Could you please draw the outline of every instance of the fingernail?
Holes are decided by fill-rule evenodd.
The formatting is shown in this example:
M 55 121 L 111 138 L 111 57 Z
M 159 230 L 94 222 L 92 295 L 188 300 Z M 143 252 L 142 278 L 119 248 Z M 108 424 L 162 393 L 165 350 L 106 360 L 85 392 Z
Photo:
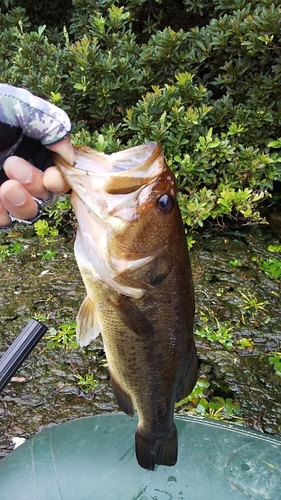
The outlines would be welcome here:
M 23 205 L 26 200 L 26 196 L 25 191 L 21 188 L 20 184 L 12 188 L 10 188 L 4 193 L 3 194 L 8 202 L 15 206 L 19 206 Z
M 13 178 L 17 179 L 20 183 L 26 183 L 30 181 L 32 177 L 32 167 L 27 162 L 16 156 L 12 156 L 7 159 L 4 163 L 4 169 L 6 174 L 9 178 Z
M 61 153 L 62 153 L 66 161 L 71 165 L 73 165 L 75 160 L 75 156 L 73 147 L 71 142 L 65 142 L 64 146 Z
M 69 162 L 72 166 L 73 165 L 75 161 L 75 156 L 74 149 L 71 143 L 70 142 L 68 146 Z

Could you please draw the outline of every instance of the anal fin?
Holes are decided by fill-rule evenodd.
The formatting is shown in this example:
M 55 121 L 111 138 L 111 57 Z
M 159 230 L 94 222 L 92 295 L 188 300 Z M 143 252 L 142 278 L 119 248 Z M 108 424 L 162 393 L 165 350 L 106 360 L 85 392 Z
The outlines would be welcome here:
M 110 376 L 111 384 L 114 396 L 118 405 L 122 411 L 123 411 L 129 416 L 133 417 L 135 414 L 135 410 L 131 396 L 125 391 L 120 386 L 116 381 L 110 372 Z
M 137 429 L 135 436 L 135 445 L 136 455 L 139 465 L 145 469 L 154 470 L 156 464 L 161 465 L 171 466 L 175 465 L 177 461 L 178 449 L 177 429 L 174 423 L 173 425 L 172 432 L 168 436 L 161 438 L 147 436 Z
M 181 379 L 177 389 L 176 396 L 176 403 L 183 399 L 187 397 L 192 391 L 197 381 L 198 375 L 198 363 L 196 351 L 194 345 L 194 350 L 191 354 L 191 358 L 186 371 L 185 377 Z
M 94 304 L 88 296 L 86 296 L 81 306 L 77 316 L 77 322 L 76 335 L 77 341 L 81 347 L 85 346 L 89 344 L 91 340 L 95 339 L 101 331 L 101 324 L 99 320 L 97 311 Z

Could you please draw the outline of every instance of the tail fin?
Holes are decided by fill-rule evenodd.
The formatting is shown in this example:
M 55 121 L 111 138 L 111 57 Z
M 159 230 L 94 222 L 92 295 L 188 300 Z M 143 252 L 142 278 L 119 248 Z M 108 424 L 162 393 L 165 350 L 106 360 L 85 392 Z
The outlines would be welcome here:
M 154 470 L 156 464 L 171 466 L 176 464 L 178 449 L 177 430 L 175 424 L 173 424 L 172 432 L 169 436 L 162 438 L 153 438 L 142 433 L 137 429 L 135 437 L 135 441 L 136 455 L 139 465 L 144 468 L 150 470 Z

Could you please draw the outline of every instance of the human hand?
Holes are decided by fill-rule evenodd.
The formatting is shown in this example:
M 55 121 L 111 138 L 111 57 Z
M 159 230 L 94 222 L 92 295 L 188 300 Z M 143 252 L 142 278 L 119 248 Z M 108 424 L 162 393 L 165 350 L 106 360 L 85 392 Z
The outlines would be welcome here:
M 51 201 L 52 197 L 51 193 L 60 194 L 65 193 L 69 190 L 69 186 L 55 166 L 51 166 L 42 172 L 30 163 L 24 159 L 16 156 L 10 156 L 4 163 L 4 169 L 9 180 L 5 181 L 0 187 L 0 226 L 7 227 L 12 224 L 12 218 L 23 220 L 31 220 L 38 216 L 39 204 L 33 199 L 35 198 L 46 201 Z M 74 161 L 74 153 L 69 136 L 54 145 L 47 148 L 57 152 L 71 165 Z
M 59 172 L 53 164 L 47 150 L 58 152 L 68 163 L 73 164 L 74 160 L 74 152 L 70 140 L 70 120 L 62 110 L 31 94 L 26 90 L 0 84 L 0 125 L 2 133 L 0 139 L 0 158 L 3 150 L 2 156 L 4 160 L 3 166 L 6 176 L 2 172 L 0 183 L 0 221 L 0 228 L 12 226 L 14 219 L 30 224 L 41 215 L 43 205 L 53 200 L 53 193 L 60 194 L 68 191 L 69 187 Z M 19 136 L 18 148 L 13 147 L 9 149 L 13 143 L 17 141 Z M 31 163 L 25 159 L 30 159 Z

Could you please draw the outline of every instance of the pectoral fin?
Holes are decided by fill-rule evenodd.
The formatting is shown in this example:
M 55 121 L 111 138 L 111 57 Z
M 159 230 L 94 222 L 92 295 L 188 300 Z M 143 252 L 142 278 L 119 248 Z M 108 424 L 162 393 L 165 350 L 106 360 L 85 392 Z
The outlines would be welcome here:
M 155 331 L 153 326 L 149 320 L 142 312 L 139 308 L 126 297 L 121 297 L 117 304 L 115 306 L 122 321 L 123 321 L 124 325 L 137 334 L 143 336 L 149 336 L 154 335 Z
M 95 339 L 101 331 L 101 324 L 99 320 L 98 314 L 93 302 L 92 302 L 88 296 L 86 296 L 81 306 L 77 316 L 77 322 L 76 335 L 77 341 L 81 347 L 85 346 L 89 344 L 91 340 Z

